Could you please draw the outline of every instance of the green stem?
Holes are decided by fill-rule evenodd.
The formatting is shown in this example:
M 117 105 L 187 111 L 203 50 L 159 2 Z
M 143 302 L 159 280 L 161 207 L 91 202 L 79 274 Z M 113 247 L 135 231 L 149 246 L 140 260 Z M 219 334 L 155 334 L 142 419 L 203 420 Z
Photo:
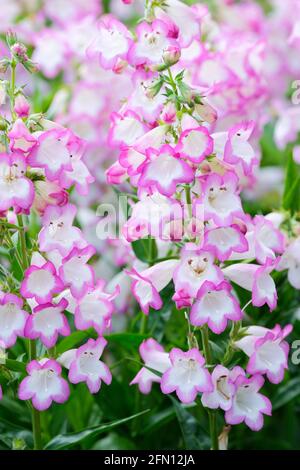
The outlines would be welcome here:
M 204 325 L 201 329 L 201 335 L 204 355 L 205 357 L 206 363 L 208 366 L 208 370 L 212 369 L 213 366 L 212 361 L 212 355 L 211 348 L 209 342 L 209 333 L 207 325 Z M 219 450 L 218 439 L 218 432 L 216 420 L 216 414 L 213 410 L 208 410 L 211 444 L 211 450 Z
M 14 110 L 15 102 L 15 95 L 16 75 L 16 64 L 14 60 L 12 60 L 11 65 L 11 82 L 10 97 L 11 113 L 13 121 L 15 121 L 17 116 Z
M 40 412 L 33 407 L 32 410 L 32 426 L 34 445 L 34 450 L 41 450 L 42 448 L 41 429 Z M 27 253 L 26 236 L 24 228 L 23 220 L 22 215 L 18 215 L 18 224 L 21 229 L 19 232 L 21 246 L 21 250 L 23 265 L 25 271 L 29 265 Z M 36 342 L 33 340 L 29 340 L 29 357 L 30 361 L 37 359 L 36 358 Z
M 21 230 L 19 232 L 21 246 L 22 262 L 24 271 L 26 270 L 29 265 L 27 253 L 26 237 L 24 223 L 23 225 L 23 220 L 22 215 L 19 215 L 17 216 L 18 224 Z
M 14 254 L 19 265 L 22 271 L 23 267 L 23 262 L 17 250 L 16 250 L 11 238 L 9 232 L 7 231 L 4 236 L 3 241 L 5 242 L 9 249 L 13 249 L 14 250 Z
M 168 70 L 168 76 L 175 95 L 178 96 L 178 92 L 176 83 L 175 82 L 171 71 L 169 67 Z
M 216 412 L 211 410 L 208 411 L 209 418 L 209 422 L 211 439 L 211 449 L 214 450 L 219 450 L 219 445 L 217 428 L 216 417 Z
M 185 187 L 186 201 L 187 204 L 189 217 L 192 218 L 192 205 L 191 194 L 191 190 L 190 186 L 186 185 Z

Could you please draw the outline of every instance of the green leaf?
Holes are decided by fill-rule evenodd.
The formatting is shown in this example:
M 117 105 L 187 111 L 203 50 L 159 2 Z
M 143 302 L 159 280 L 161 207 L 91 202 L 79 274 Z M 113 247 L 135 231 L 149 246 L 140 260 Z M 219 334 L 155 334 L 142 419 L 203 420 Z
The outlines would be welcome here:
M 186 450 L 200 450 L 209 449 L 209 439 L 207 435 L 201 427 L 195 417 L 187 411 L 187 409 L 173 397 L 169 396 L 173 404 L 184 441 Z
M 69 336 L 60 341 L 56 348 L 57 354 L 59 355 L 68 350 L 78 346 L 80 344 L 90 338 L 96 338 L 96 333 L 91 329 L 84 331 L 75 331 Z M 143 340 L 149 337 L 146 335 L 130 333 L 114 333 L 104 336 L 109 341 L 117 344 L 128 350 L 137 349 Z
M 276 392 L 272 400 L 273 406 L 273 410 L 276 410 L 280 408 L 285 405 L 292 400 L 300 396 L 300 379 L 298 376 L 287 382 L 278 387 Z
M 113 428 L 117 426 L 121 425 L 138 417 L 150 411 L 149 409 L 136 414 L 126 418 L 109 423 L 91 427 L 84 430 L 84 431 L 67 434 L 63 434 L 56 436 L 49 442 L 48 442 L 44 448 L 46 450 L 53 450 L 66 449 L 78 444 L 82 443 L 85 439 L 90 438 L 94 438 L 101 434 L 109 431 Z
M 298 167 L 293 158 L 293 150 L 290 145 L 287 150 L 287 159 L 288 159 L 286 171 L 285 183 L 283 197 L 282 205 L 285 210 L 289 210 L 293 213 L 300 209 L 300 178 L 299 171 Z
M 123 450 L 121 451 L 128 450 L 136 450 L 137 448 L 135 443 L 131 441 L 127 438 L 119 435 L 116 433 L 110 433 L 108 436 L 103 438 L 97 442 L 93 445 L 92 450 Z
M 138 259 L 144 262 L 149 263 L 153 261 L 157 258 L 157 248 L 156 243 L 154 238 L 148 237 L 148 238 L 136 240 L 137 241 L 132 242 L 132 247 L 135 254 Z
M 154 415 L 149 417 L 148 421 L 143 431 L 144 434 L 156 432 L 163 426 L 167 424 L 174 419 L 175 411 L 174 407 L 169 407 Z
M 113 334 L 105 335 L 105 337 L 108 342 L 116 343 L 116 344 L 121 346 L 125 349 L 130 350 L 132 349 L 137 350 L 140 345 L 142 341 L 148 338 L 148 335 L 145 335 L 137 333 L 111 333 Z
M 57 354 L 59 355 L 66 351 L 75 347 L 84 341 L 91 337 L 92 337 L 96 338 L 96 334 L 93 330 L 89 329 L 90 330 L 82 331 L 76 331 L 72 333 L 72 334 L 60 341 L 60 342 L 56 347 Z
M 23 363 L 22 362 L 10 359 L 6 359 L 4 364 L 6 368 L 12 371 L 19 372 L 26 374 L 26 365 Z

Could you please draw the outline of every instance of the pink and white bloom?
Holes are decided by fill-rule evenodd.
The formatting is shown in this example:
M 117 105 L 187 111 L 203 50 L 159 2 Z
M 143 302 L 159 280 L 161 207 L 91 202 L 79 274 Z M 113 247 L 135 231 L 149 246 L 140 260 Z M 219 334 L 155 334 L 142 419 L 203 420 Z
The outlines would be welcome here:
M 178 264 L 179 260 L 166 260 L 151 267 L 139 273 L 133 268 L 129 271 L 125 271 L 133 281 L 131 287 L 131 291 L 138 302 L 144 314 L 148 315 L 150 307 L 158 311 L 162 306 L 162 300 L 159 293 L 162 289 L 168 285 L 171 280 L 175 269 Z
M 203 191 L 201 201 L 204 206 L 205 219 L 207 220 L 212 219 L 217 226 L 233 225 L 235 217 L 243 218 L 244 215 L 238 191 L 238 179 L 235 173 L 231 172 L 227 172 L 222 176 L 216 173 L 209 175 L 203 185 Z
M 169 36 L 169 28 L 163 21 L 155 19 L 151 24 L 145 21 L 139 24 L 136 29 L 137 37 L 137 41 L 131 45 L 128 55 L 128 61 L 135 66 L 158 64 L 164 64 L 163 55 L 169 46 L 175 46 L 179 47 L 177 41 Z
M 63 283 L 59 277 L 57 276 L 55 267 L 52 262 L 48 261 L 43 264 L 44 265 L 38 266 L 33 264 L 25 271 L 23 280 L 21 284 L 20 291 L 21 295 L 27 299 L 33 298 L 40 304 L 51 302 L 53 295 L 62 291 L 64 287 Z
M 90 339 L 82 346 L 74 352 L 74 358 L 70 364 L 69 373 L 68 377 L 71 383 L 77 384 L 85 381 L 91 393 L 97 393 L 100 389 L 102 381 L 108 385 L 111 383 L 112 377 L 111 373 L 107 365 L 99 360 L 107 343 L 107 341 L 103 338 L 99 338 L 96 340 Z
M 117 64 L 119 60 L 126 60 L 128 51 L 132 42 L 132 36 L 128 29 L 120 22 L 111 15 L 107 15 L 102 17 L 99 23 L 97 34 L 92 41 L 87 50 L 87 54 L 89 58 L 97 57 L 100 63 L 104 69 L 113 69 Z
M 277 301 L 278 297 L 276 288 L 276 284 L 271 276 L 271 272 L 275 269 L 278 264 L 279 258 L 277 261 L 271 260 L 268 258 L 265 264 L 257 269 L 254 275 L 252 290 L 252 302 L 254 306 L 259 307 L 263 306 L 266 303 L 269 307 L 271 311 L 275 309 L 277 305 Z
M 87 263 L 91 257 L 95 254 L 96 250 L 92 245 L 89 245 L 81 249 L 74 247 L 67 256 L 63 258 L 61 267 L 59 269 L 59 274 L 66 287 L 70 287 L 70 291 L 75 298 L 80 298 L 86 293 L 88 289 L 94 285 L 95 279 L 95 275 L 92 266 L 88 265 Z
M 211 409 L 215 409 L 220 408 L 225 411 L 229 410 L 232 406 L 233 398 L 235 394 L 235 389 L 234 382 L 236 377 L 244 372 L 238 365 L 231 370 L 221 365 L 217 365 L 212 372 L 211 377 L 214 389 L 210 392 L 204 392 L 201 398 L 201 401 L 204 406 Z
M 213 150 L 213 140 L 209 134 L 208 130 L 204 126 L 200 126 L 193 129 L 187 129 L 182 132 L 175 150 L 179 152 L 181 156 L 186 158 L 193 163 L 197 164 L 202 162 L 208 155 L 212 154 Z
M 7 348 L 12 347 L 15 343 L 18 336 L 24 337 L 24 330 L 28 314 L 23 308 L 23 302 L 21 298 L 13 294 L 4 294 L 0 299 L 0 344 Z
M 222 333 L 226 328 L 228 320 L 235 321 L 239 321 L 242 317 L 242 312 L 240 308 L 239 303 L 235 297 L 231 293 L 231 287 L 228 282 L 224 281 L 217 285 L 209 281 L 205 281 L 197 293 L 197 298 L 192 307 L 190 315 L 190 321 L 193 326 L 201 326 L 206 323 L 214 333 L 218 334 Z
M 38 138 L 38 142 L 35 148 L 31 152 L 28 157 L 28 161 L 31 166 L 45 169 L 46 177 L 51 181 L 57 180 L 64 170 L 72 171 L 72 159 L 76 158 L 78 152 L 82 153 L 83 148 L 79 146 L 80 140 L 70 130 L 63 128 L 54 128 L 41 133 Z
M 173 276 L 176 292 L 183 291 L 191 297 L 196 298 L 199 290 L 204 283 L 204 282 L 209 281 L 213 283 L 218 284 L 223 281 L 224 278 L 219 267 L 214 264 L 214 258 L 212 254 L 202 250 L 195 245 L 189 244 L 182 250 L 180 262 L 176 268 Z
M 276 257 L 276 253 L 278 254 L 282 254 L 284 250 L 285 244 L 285 238 L 283 234 L 275 227 L 271 220 L 269 220 L 265 217 L 260 215 L 256 215 L 253 220 L 254 228 L 254 244 L 255 256 L 259 263 L 264 264 L 269 257 L 271 259 Z
M 278 263 L 278 261 L 268 259 L 265 265 L 261 266 L 253 264 L 241 263 L 231 265 L 222 269 L 224 275 L 231 281 L 243 288 L 251 292 L 252 292 L 252 302 L 254 306 L 259 307 L 263 306 L 266 302 L 271 311 L 277 307 L 277 294 L 275 282 L 271 276 L 271 273 Z
M 171 365 L 169 354 L 165 352 L 163 347 L 155 340 L 151 338 L 142 342 L 139 348 L 139 352 L 141 357 L 145 364 L 135 377 L 131 382 L 130 385 L 134 384 L 138 384 L 139 390 L 145 394 L 149 394 L 152 388 L 152 385 L 154 382 L 159 383 L 161 382 L 161 378 L 159 374 L 156 374 L 148 369 L 149 368 L 154 370 L 161 374 L 163 374 Z
M 10 147 L 12 151 L 18 151 L 26 153 L 32 150 L 36 146 L 37 142 L 36 137 L 31 134 L 28 129 L 24 123 L 22 119 L 18 118 L 14 123 L 11 129 L 8 134 L 10 141 Z
M 133 206 L 131 216 L 123 226 L 122 231 L 126 239 L 130 242 L 149 236 L 165 240 L 172 240 L 172 233 L 164 233 L 167 225 L 177 220 L 182 220 L 183 212 L 180 202 L 174 199 L 166 197 L 158 192 L 154 192 L 153 194 L 147 195 L 142 195 L 139 201 Z
M 161 389 L 163 393 L 168 394 L 175 391 L 180 401 L 184 403 L 192 403 L 196 398 L 199 392 L 208 392 L 213 390 L 213 386 L 210 374 L 204 366 L 206 361 L 199 351 L 195 348 L 185 352 L 177 348 L 173 348 L 169 354 L 171 366 L 163 375 L 161 379 Z
M 68 192 L 63 189 L 57 182 L 51 182 L 46 180 L 44 181 L 35 181 L 35 195 L 33 204 L 33 208 L 41 215 L 43 215 L 48 205 L 52 205 L 63 206 L 68 203 Z
M 59 302 L 54 304 L 49 302 L 35 307 L 32 314 L 27 319 L 24 333 L 27 338 L 34 339 L 40 339 L 43 344 L 48 348 L 52 348 L 56 344 L 59 333 L 63 336 L 68 336 L 71 332 L 67 319 L 63 313 L 67 307 L 68 303 L 65 299 L 61 299 Z
M 85 330 L 91 327 L 95 328 L 95 329 L 100 336 L 110 325 L 112 314 L 114 310 L 114 305 L 113 300 L 119 291 L 118 289 L 112 294 L 106 293 L 104 290 L 104 281 L 98 281 L 97 285 L 88 289 L 84 295 L 77 299 L 77 304 L 75 310 L 75 327 L 80 330 Z
M 248 141 L 254 129 L 254 121 L 240 123 L 234 126 L 229 130 L 227 140 L 225 144 L 224 151 L 224 161 L 233 165 L 241 163 L 243 168 L 246 175 L 250 173 L 253 165 L 259 163 L 255 153 L 254 149 Z
M 277 269 L 279 271 L 288 270 L 288 280 L 292 286 L 296 289 L 300 289 L 300 236 L 292 241 L 287 247 L 278 264 Z
M 61 207 L 50 205 L 46 208 L 42 219 L 43 225 L 38 237 L 39 244 L 41 251 L 48 252 L 54 250 L 58 250 L 61 255 L 64 256 L 68 255 L 74 247 L 81 248 L 85 247 L 87 244 L 79 228 L 72 226 L 77 210 L 73 204 L 67 204 Z
M 149 149 L 146 152 L 149 162 L 146 162 L 143 168 L 141 177 L 139 181 L 139 186 L 147 189 L 154 188 L 162 194 L 171 197 L 176 191 L 177 184 L 191 183 L 194 178 L 194 172 L 190 166 L 185 162 L 181 160 L 179 154 L 168 144 L 162 146 L 159 150 L 153 149 Z
M 236 390 L 235 394 L 233 398 L 232 406 L 225 414 L 225 419 L 228 424 L 239 424 L 243 422 L 253 431 L 259 431 L 263 426 L 263 413 L 271 417 L 272 407 L 270 400 L 259 392 L 264 383 L 264 380 L 262 376 L 257 374 L 248 379 L 244 372 L 239 374 L 234 381 L 234 383 Z
M 247 240 L 245 236 L 237 224 L 225 227 L 219 227 L 206 230 L 204 236 L 203 249 L 213 253 L 215 257 L 221 261 L 224 261 L 230 258 L 233 253 L 237 253 L 241 256 L 243 256 L 243 253 L 247 252 L 249 246 Z
M 0 154 L 0 211 L 5 211 L 12 207 L 18 212 L 27 212 L 33 203 L 34 195 L 34 187 L 32 181 L 25 176 L 27 167 L 25 157 L 19 153 L 13 153 L 11 154 Z
M 84 196 L 88 194 L 89 185 L 95 181 L 95 178 L 91 174 L 84 162 L 80 158 L 79 156 L 72 158 L 71 170 L 66 170 L 62 172 L 59 179 L 60 183 L 63 188 L 70 188 L 74 184 L 79 194 Z
M 109 131 L 108 138 L 109 144 L 113 147 L 132 146 L 137 140 L 137 139 L 144 135 L 145 131 L 145 127 L 140 118 L 133 110 L 128 110 L 121 114 L 119 113 L 112 113 L 111 118 L 111 127 Z
M 289 335 L 292 329 L 292 325 L 287 325 L 282 329 L 278 324 L 271 330 L 263 327 L 253 326 L 248 327 L 246 331 L 246 335 L 241 339 L 235 342 L 235 345 L 245 353 L 250 358 L 247 367 L 247 372 L 250 374 L 265 374 L 271 382 L 276 384 L 281 382 L 284 377 L 284 372 L 288 365 L 289 344 L 283 339 Z
M 61 366 L 53 359 L 45 360 L 37 362 L 39 361 L 34 360 L 29 363 L 26 368 L 29 375 L 23 379 L 19 387 L 18 397 L 22 400 L 32 400 L 33 407 L 41 411 L 48 409 L 51 405 L 53 401 L 57 403 L 63 403 L 67 401 L 70 393 L 69 386 L 66 380 L 61 377 Z
M 200 32 L 200 25 L 201 21 L 196 9 L 187 5 L 181 1 L 177 0 L 170 0 L 164 5 L 155 7 L 155 16 L 168 24 L 170 31 L 176 32 L 182 47 L 188 47 L 195 37 L 199 36 Z

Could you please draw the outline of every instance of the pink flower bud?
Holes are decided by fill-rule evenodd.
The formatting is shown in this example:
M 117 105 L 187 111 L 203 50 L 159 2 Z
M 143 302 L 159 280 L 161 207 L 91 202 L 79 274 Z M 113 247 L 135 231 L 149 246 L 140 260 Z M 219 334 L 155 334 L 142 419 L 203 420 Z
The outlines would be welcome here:
M 19 118 L 21 118 L 28 117 L 30 108 L 30 106 L 28 102 L 24 96 L 20 94 L 16 97 L 14 109 Z
M 175 103 L 170 102 L 168 103 L 167 103 L 162 111 L 161 116 L 161 118 L 164 122 L 169 124 L 174 122 L 176 119 L 176 108 L 174 104 Z
M 25 45 L 17 42 L 11 46 L 11 51 L 13 55 L 17 56 L 20 60 L 24 61 L 28 60 L 27 51 L 27 49 Z
M 179 60 L 181 55 L 181 51 L 178 45 L 170 45 L 166 47 L 163 53 L 163 60 L 166 65 L 170 66 L 176 64 Z
M 203 121 L 212 124 L 217 120 L 217 112 L 211 105 L 206 102 L 203 101 L 202 103 L 198 104 L 195 105 L 195 111 Z

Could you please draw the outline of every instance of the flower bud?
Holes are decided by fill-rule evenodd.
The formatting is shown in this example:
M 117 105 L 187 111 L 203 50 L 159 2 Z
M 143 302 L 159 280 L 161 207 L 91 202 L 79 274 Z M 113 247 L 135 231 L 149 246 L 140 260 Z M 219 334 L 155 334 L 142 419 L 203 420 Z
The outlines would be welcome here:
M 0 73 L 5 73 L 7 70 L 10 63 L 9 59 L 7 58 L 2 58 L 4 59 L 0 60 Z
M 27 49 L 25 45 L 21 43 L 17 42 L 11 46 L 11 52 L 19 61 L 23 62 L 28 60 L 27 51 Z
M 214 123 L 217 119 L 217 111 L 210 105 L 202 100 L 202 103 L 196 104 L 195 107 L 195 112 L 201 119 L 202 120 L 210 124 Z
M 178 45 L 170 45 L 166 47 L 163 53 L 163 59 L 164 63 L 168 66 L 171 66 L 175 64 L 179 61 L 181 55 L 181 51 Z
M 227 450 L 228 448 L 228 436 L 231 429 L 231 426 L 229 425 L 226 426 L 225 425 L 221 433 L 218 437 L 219 446 L 219 450 Z
M 155 97 L 159 92 L 163 84 L 163 79 L 161 78 L 157 78 L 159 79 L 154 79 L 151 83 L 147 88 L 145 93 L 148 98 L 151 99 Z
M 176 119 L 176 108 L 173 102 L 168 102 L 164 107 L 161 114 L 161 119 L 166 123 L 173 123 Z
M 21 118 L 28 117 L 30 108 L 30 106 L 24 95 L 20 94 L 18 94 L 16 98 L 15 103 L 14 109 L 17 115 Z
M 35 73 L 39 71 L 39 66 L 31 60 L 27 58 L 27 60 L 22 61 L 22 65 L 31 73 Z
M 0 116 L 0 131 L 6 131 L 8 127 L 8 123 L 7 122 L 4 118 L 5 117 Z
M 9 47 L 10 49 L 17 41 L 17 37 L 15 33 L 11 30 L 9 30 L 6 35 L 6 40 L 7 44 Z
M 0 106 L 1 106 L 5 103 L 6 99 L 7 91 L 7 87 L 5 81 L 0 81 Z

